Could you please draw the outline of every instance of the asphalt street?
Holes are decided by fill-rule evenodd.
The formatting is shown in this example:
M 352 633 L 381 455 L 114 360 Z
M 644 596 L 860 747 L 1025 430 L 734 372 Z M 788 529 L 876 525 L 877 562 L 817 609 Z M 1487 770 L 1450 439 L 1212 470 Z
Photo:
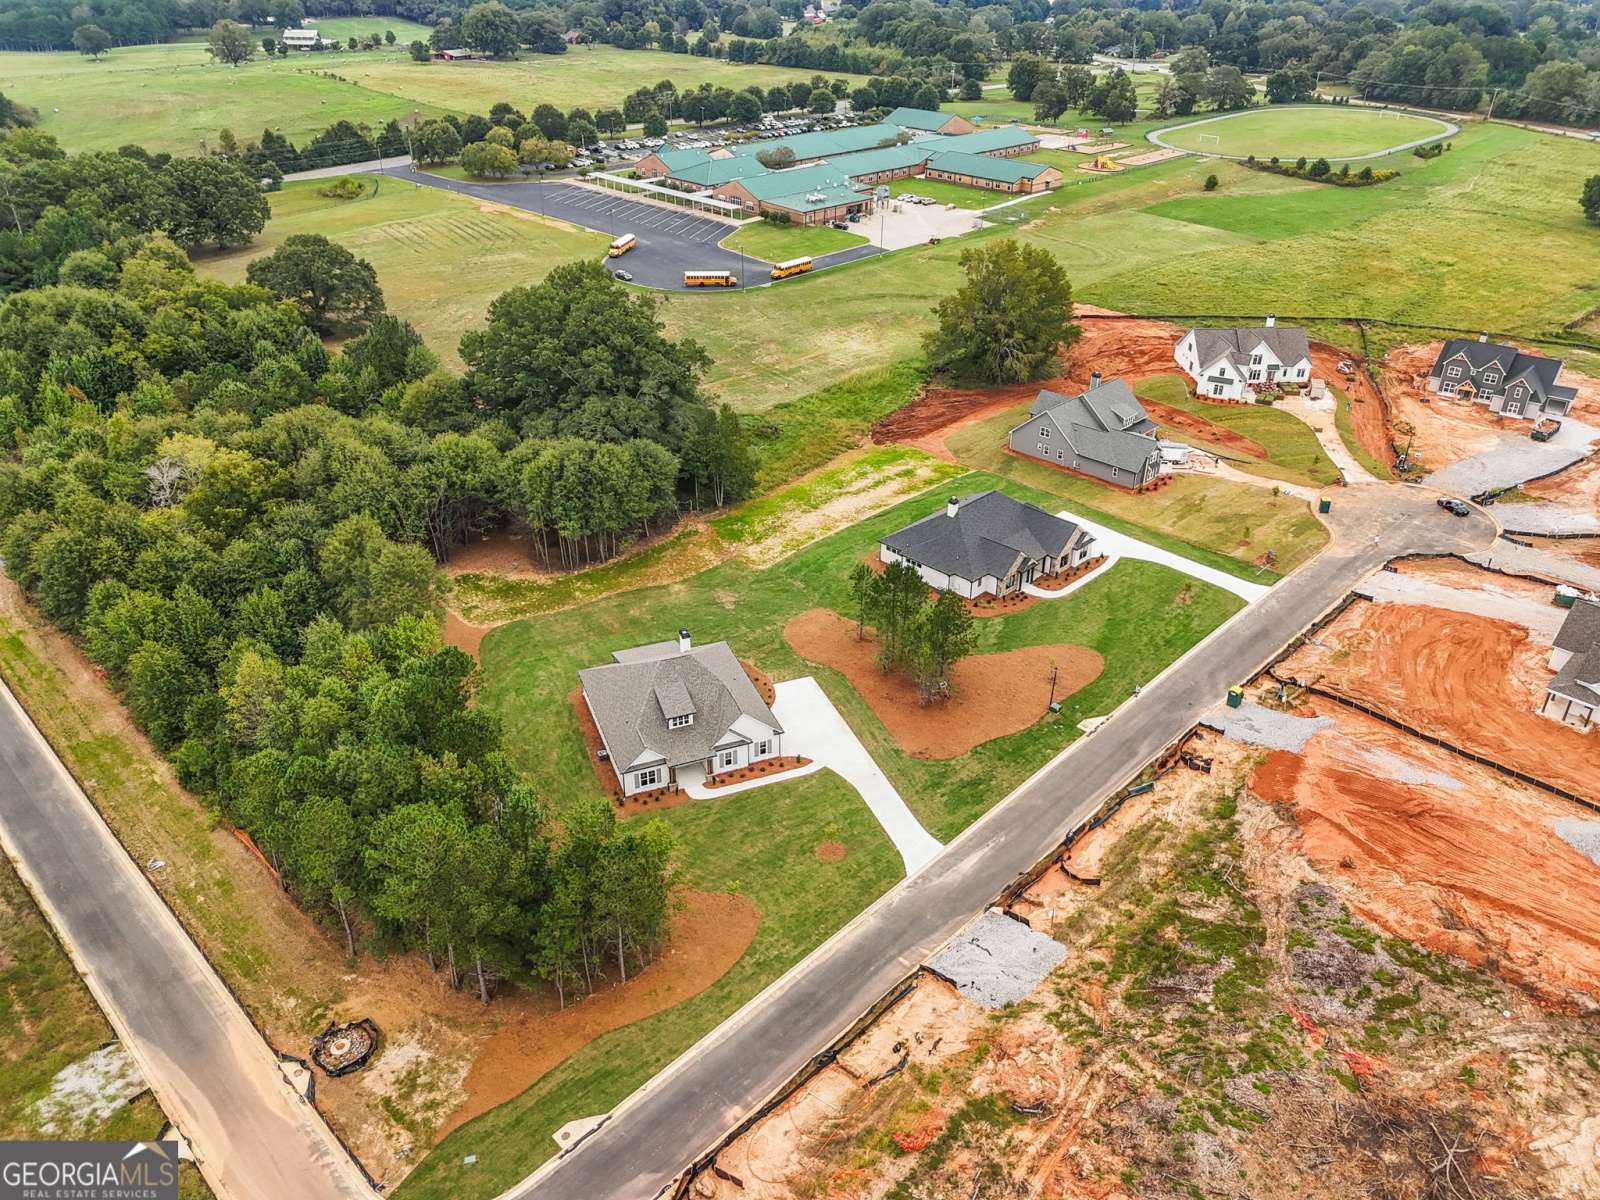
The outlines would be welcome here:
M 0 839 L 69 951 L 95 997 L 165 1111 L 193 1148 L 202 1172 L 219 1200 L 376 1200 L 376 1196 L 318 1114 L 280 1074 L 275 1056 L 140 870 L 117 841 L 8 689 L 0 684 Z
M 1475 509 L 1469 518 L 1455 518 L 1437 508 L 1433 492 L 1395 484 L 1337 490 L 1329 520 L 1336 535 L 1328 550 L 1228 623 L 1128 702 L 1102 727 L 1079 741 L 951 843 L 938 858 L 890 892 L 626 1101 L 590 1138 L 504 1194 L 501 1200 L 595 1200 L 646 1200 L 727 1134 L 1022 874 L 1049 855 L 1067 834 L 1187 730 L 1232 686 L 1256 674 L 1275 654 L 1386 560 L 1406 553 L 1462 553 L 1491 545 L 1496 534 L 1491 518 Z
M 632 232 L 638 241 L 634 249 L 607 264 L 611 269 L 628 271 L 635 285 L 662 290 L 686 290 L 683 275 L 689 271 L 729 271 L 739 280 L 739 288 L 774 284 L 766 262 L 717 245 L 736 228 L 729 222 L 660 203 L 642 201 L 592 186 L 561 182 L 537 183 L 468 183 L 408 170 L 394 173 L 397 178 L 556 218 L 614 238 Z M 882 253 L 878 246 L 862 245 L 816 258 L 816 271 Z

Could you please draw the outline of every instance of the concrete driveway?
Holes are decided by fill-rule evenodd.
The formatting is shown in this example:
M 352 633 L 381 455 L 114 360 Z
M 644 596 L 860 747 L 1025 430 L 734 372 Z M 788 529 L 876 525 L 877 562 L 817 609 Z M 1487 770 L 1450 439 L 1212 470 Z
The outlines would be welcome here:
M 1254 603 L 1270 592 L 1270 585 L 1254 583 L 1111 529 L 1063 509 L 1057 515 L 1088 530 L 1095 538 L 1101 553 L 1107 556 L 1107 562 L 1094 572 L 1057 591 L 1036 588 L 1030 584 L 1023 589 L 1028 593 L 1046 599 L 1058 598 L 1069 594 L 1101 574 L 1122 559 L 1152 562 L 1175 570 L 1187 576 L 1230 592 L 1249 603 Z

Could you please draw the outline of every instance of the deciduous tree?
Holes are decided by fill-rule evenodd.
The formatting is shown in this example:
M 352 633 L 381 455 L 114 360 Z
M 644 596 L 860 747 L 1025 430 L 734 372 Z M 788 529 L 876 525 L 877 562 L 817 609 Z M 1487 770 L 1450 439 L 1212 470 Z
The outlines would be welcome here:
M 112 38 L 105 30 L 94 24 L 83 24 L 72 31 L 72 41 L 74 46 L 81 54 L 90 56 L 97 61 L 113 44 Z
M 938 328 L 926 335 L 923 342 L 932 364 L 957 376 L 990 384 L 1017 383 L 1049 377 L 1057 371 L 1057 351 L 1075 344 L 1082 330 L 1072 322 L 1072 290 L 1058 261 L 1048 250 L 1007 239 L 964 250 L 959 260 L 968 282 L 937 305 Z
M 175 242 L 186 246 L 210 243 L 222 249 L 245 244 L 264 228 L 271 210 L 257 183 L 236 167 L 217 159 L 184 157 L 172 159 L 156 178 L 161 194 L 161 226 Z
M 211 56 L 234 67 L 252 58 L 257 48 L 250 29 L 227 19 L 216 21 L 207 34 L 208 51 Z
M 246 268 L 246 280 L 296 304 L 309 327 L 321 334 L 351 334 L 365 329 L 384 309 L 384 298 L 371 262 L 356 258 L 348 249 L 316 233 L 291 235 L 271 254 L 251 261 Z

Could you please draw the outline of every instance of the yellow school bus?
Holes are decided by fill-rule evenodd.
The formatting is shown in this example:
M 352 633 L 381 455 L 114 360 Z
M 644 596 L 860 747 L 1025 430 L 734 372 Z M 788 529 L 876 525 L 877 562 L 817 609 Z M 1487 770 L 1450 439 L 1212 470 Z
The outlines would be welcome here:
M 778 263 L 771 269 L 770 276 L 774 279 L 781 279 L 807 272 L 813 269 L 814 263 L 812 258 L 807 256 L 793 259 Z
M 714 286 L 727 287 L 737 286 L 739 280 L 732 274 L 725 271 L 705 271 L 701 272 L 685 272 L 684 281 L 686 287 L 707 286 Z
M 634 248 L 636 244 L 636 237 L 632 234 L 626 234 L 615 239 L 610 245 L 608 252 L 608 257 L 615 258 Z

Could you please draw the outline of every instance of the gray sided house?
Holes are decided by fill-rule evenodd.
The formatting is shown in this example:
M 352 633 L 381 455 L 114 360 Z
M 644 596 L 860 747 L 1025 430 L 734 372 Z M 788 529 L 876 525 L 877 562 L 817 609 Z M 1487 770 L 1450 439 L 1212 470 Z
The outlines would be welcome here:
M 1477 339 L 1453 339 L 1445 344 L 1431 369 L 1427 386 L 1430 392 L 1468 399 L 1487 406 L 1489 411 L 1511 417 L 1563 416 L 1569 412 L 1577 389 L 1556 384 L 1563 361 L 1524 353 L 1511 346 L 1488 342 L 1486 334 Z
M 1152 481 L 1160 471 L 1161 452 L 1155 425 L 1127 385 L 1121 379 L 1100 383 L 1098 372 L 1091 377 L 1091 388 L 1078 396 L 1067 396 L 1043 389 L 1032 404 L 1029 419 L 1010 431 L 1009 448 L 1018 453 L 1122 487 L 1136 489 Z
M 725 641 L 694 648 L 687 630 L 682 630 L 678 639 L 614 652 L 610 663 L 579 671 L 585 701 L 593 717 L 626 796 L 680 782 L 691 782 L 781 754 L 782 728 Z
M 1080 565 L 1094 556 L 1094 536 L 1076 524 L 993 490 L 962 497 L 951 497 L 945 509 L 882 538 L 879 553 L 884 564 L 899 562 L 913 567 L 931 587 L 973 599 L 988 593 L 998 598 L 1020 590 L 1024 584 Z
M 1256 383 L 1270 386 L 1280 383 L 1309 384 L 1312 368 L 1307 337 L 1303 328 L 1277 325 L 1274 317 L 1269 316 L 1262 327 L 1194 328 L 1185 333 L 1175 348 L 1175 360 L 1194 382 L 1197 394 L 1214 399 L 1253 400 Z

